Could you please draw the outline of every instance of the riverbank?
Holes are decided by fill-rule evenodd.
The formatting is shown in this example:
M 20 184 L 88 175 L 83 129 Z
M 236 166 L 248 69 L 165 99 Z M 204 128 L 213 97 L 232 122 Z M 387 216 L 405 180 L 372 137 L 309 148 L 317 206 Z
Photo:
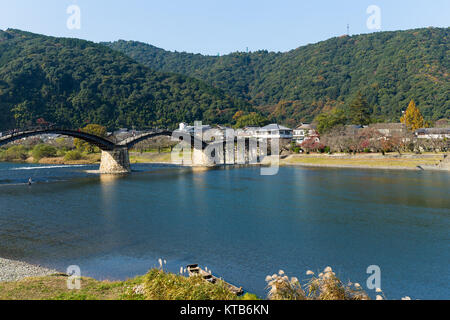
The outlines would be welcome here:
M 280 160 L 280 165 L 293 166 L 320 167 L 339 168 L 381 169 L 414 170 L 426 169 L 424 170 L 439 170 L 438 166 L 444 159 L 444 154 L 429 153 L 423 154 L 406 154 L 390 153 L 385 155 L 379 154 L 358 154 L 354 155 L 342 154 L 334 154 L 330 155 L 326 154 L 294 155 L 290 155 Z M 171 153 L 130 153 L 130 163 L 171 163 Z
M 38 161 L 36 161 L 31 157 L 25 160 L 11 160 L 6 162 L 21 163 L 37 164 L 50 165 L 91 165 L 100 164 L 101 154 L 91 154 L 87 159 L 73 160 L 67 160 L 63 157 L 48 157 L 42 158 Z M 139 163 L 154 163 L 171 164 L 171 153 L 154 153 L 150 152 L 146 153 L 130 152 L 130 163 L 134 164 Z
M 38 161 L 36 161 L 31 157 L 25 160 L 16 160 L 4 161 L 2 162 L 21 163 L 33 164 L 52 165 L 89 165 L 100 164 L 100 154 L 92 154 L 88 159 L 72 160 L 65 160 L 64 157 L 59 157 L 43 158 Z
M 387 169 L 410 170 L 431 169 L 433 168 L 438 169 L 438 165 L 444 160 L 444 154 L 424 154 L 420 155 L 412 154 L 388 154 L 384 155 L 380 154 L 362 154 L 354 155 L 336 154 L 330 155 L 312 154 L 310 155 L 290 155 L 280 161 L 281 165 L 315 167 L 346 168 L 375 169 Z
M 155 163 L 168 164 L 172 164 L 172 154 L 169 152 L 160 153 L 154 152 L 138 153 L 140 152 L 130 152 L 130 163 Z
M 385 155 L 379 154 L 358 154 L 354 155 L 342 154 L 296 154 L 283 157 L 280 161 L 280 165 L 285 166 L 295 166 L 314 167 L 337 168 L 381 169 L 402 170 L 435 170 L 450 171 L 449 166 L 439 167 L 445 158 L 445 154 L 439 153 L 413 154 L 406 154 L 390 153 Z M 172 164 L 171 153 L 167 152 L 162 153 L 152 152 L 141 153 L 137 152 L 130 152 L 130 164 Z M 47 165 L 94 165 L 100 163 L 100 154 L 92 154 L 89 159 L 67 161 L 63 157 L 47 158 L 43 158 L 37 163 Z M 17 163 L 35 163 L 32 158 L 25 161 Z
M 152 269 L 145 275 L 122 281 L 100 281 L 92 278 L 82 277 L 80 282 L 81 286 L 79 290 L 69 290 L 67 286 L 68 275 L 58 271 L 14 260 L 0 258 L 0 300 L 142 300 L 146 299 L 159 300 L 176 300 L 180 298 L 184 300 L 234 300 L 241 299 L 226 289 L 222 282 L 213 285 L 204 281 L 200 278 L 189 278 L 184 276 L 167 273 L 157 269 Z M 246 295 L 246 299 L 257 297 Z M 161 292 L 160 287 L 166 288 Z
M 187 276 L 165 272 L 164 270 L 155 268 L 150 270 L 147 274 L 123 281 L 98 281 L 92 278 L 82 277 L 78 279 L 71 279 L 65 274 L 56 274 L 45 276 L 36 276 L 14 281 L 0 282 L 0 300 L 160 300 L 194 300 L 198 301 L 213 300 L 261 300 L 256 295 L 248 293 L 239 296 L 230 291 L 226 283 L 221 280 L 212 283 L 206 280 L 201 276 Z M 304 285 L 295 277 L 290 278 L 281 270 L 276 274 L 265 277 L 269 290 L 267 300 L 370 300 L 369 296 L 362 289 L 359 284 L 344 284 L 336 276 L 331 268 L 327 267 L 317 276 L 311 271 L 306 272 L 310 277 L 309 282 Z M 70 289 L 68 284 L 78 284 L 78 288 Z
M 0 278 L 0 300 L 146 300 L 241 300 L 258 299 L 255 295 L 247 294 L 243 297 L 239 297 L 230 292 L 222 282 L 211 284 L 198 277 L 193 278 L 167 273 L 157 269 L 152 269 L 145 275 L 122 281 L 100 281 L 85 277 L 80 278 L 80 288 L 73 290 L 68 289 L 68 276 L 55 271 L 12 260 L 0 259 Z
M 438 165 L 444 160 L 445 154 L 438 154 L 434 153 L 424 154 L 406 154 L 390 153 L 385 155 L 379 154 L 358 154 L 354 155 L 342 154 L 334 154 L 330 155 L 326 154 L 294 155 L 290 155 L 280 160 L 280 165 L 318 167 L 343 168 L 378 169 L 416 170 L 424 169 L 427 170 L 439 170 Z M 130 159 L 131 163 L 171 163 L 171 153 L 130 153 Z
M 18 281 L 30 277 L 37 277 L 58 274 L 59 272 L 55 270 L 49 269 L 39 266 L 29 264 L 24 262 L 6 259 L 0 258 L 0 282 L 5 282 Z
M 87 165 L 100 164 L 100 154 L 91 154 L 88 159 L 74 160 L 65 160 L 64 157 L 50 158 L 44 158 L 40 159 L 39 164 L 50 165 Z

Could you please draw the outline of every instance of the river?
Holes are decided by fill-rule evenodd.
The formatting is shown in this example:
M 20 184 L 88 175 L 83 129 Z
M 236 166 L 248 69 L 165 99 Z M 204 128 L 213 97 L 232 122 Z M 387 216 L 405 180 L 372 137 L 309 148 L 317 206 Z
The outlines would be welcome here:
M 52 166 L 0 163 L 0 257 L 25 261 L 64 271 L 70 265 L 80 265 L 82 275 L 103 279 L 116 280 L 143 274 L 149 269 L 158 265 L 158 258 L 168 261 L 164 267 L 167 271 L 179 272 L 180 266 L 198 262 L 226 280 L 262 297 L 266 296 L 265 277 L 282 269 L 290 276 L 306 279 L 306 270 L 318 271 L 330 265 L 342 280 L 366 284 L 368 265 L 378 265 L 381 270 L 381 286 L 388 299 L 398 299 L 406 295 L 416 299 L 450 299 L 450 196 L 450 174 L 445 172 L 403 171 L 283 167 L 276 176 L 261 176 L 257 167 L 199 170 L 161 165 L 135 165 L 133 174 L 121 177 L 92 174 L 85 170 L 96 170 L 97 166 Z M 36 184 L 26 185 L 30 176 Z

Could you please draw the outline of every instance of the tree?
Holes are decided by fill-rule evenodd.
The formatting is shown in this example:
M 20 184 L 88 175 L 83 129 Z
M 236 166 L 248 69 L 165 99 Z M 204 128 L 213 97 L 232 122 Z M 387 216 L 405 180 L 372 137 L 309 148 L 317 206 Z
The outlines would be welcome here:
M 107 132 L 106 128 L 103 126 L 96 124 L 90 124 L 81 129 L 82 133 L 83 132 L 95 135 L 101 137 L 105 137 Z M 76 138 L 74 140 L 74 144 L 77 149 L 82 152 L 84 152 L 93 153 L 98 151 L 98 147 L 96 147 L 83 140 Z
M 320 150 L 324 149 L 325 146 L 319 141 L 318 141 L 316 137 L 309 137 L 311 138 L 307 138 L 301 145 L 301 148 L 307 152 L 307 153 L 320 151 Z
M 57 155 L 57 150 L 55 147 L 48 145 L 43 144 L 39 144 L 34 147 L 32 151 L 32 154 L 34 161 L 38 161 L 43 158 L 47 158 L 54 157 Z
M 237 112 L 236 112 L 234 116 L 233 115 L 233 120 L 236 121 L 240 118 L 245 115 L 245 112 L 241 110 Z
M 235 127 L 238 128 L 243 128 L 247 126 L 251 126 L 260 127 L 264 126 L 268 124 L 268 119 L 259 114 L 255 112 L 253 112 L 246 115 L 242 115 L 241 117 L 237 118 Z
M 358 92 L 357 96 L 350 105 L 350 115 L 352 123 L 352 124 L 364 126 L 370 124 L 370 117 L 371 113 L 366 99 L 362 96 L 361 92 Z
M 347 117 L 342 109 L 336 108 L 329 112 L 319 114 L 316 118 L 315 121 L 317 124 L 318 133 L 323 134 L 330 131 L 331 130 L 336 127 L 345 125 L 347 121 Z
M 413 99 L 411 101 L 406 111 L 402 117 L 401 118 L 401 122 L 405 124 L 408 128 L 409 130 L 414 131 L 416 130 L 424 127 L 424 119 L 420 111 L 417 107 Z

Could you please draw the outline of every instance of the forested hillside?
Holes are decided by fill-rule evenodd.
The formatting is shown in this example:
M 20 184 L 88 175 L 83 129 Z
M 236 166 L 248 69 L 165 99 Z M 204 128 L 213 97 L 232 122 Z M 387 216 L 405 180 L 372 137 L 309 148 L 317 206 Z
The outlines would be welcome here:
M 245 99 L 276 120 L 294 124 L 299 121 L 310 121 L 318 114 L 339 105 L 348 105 L 360 91 L 373 109 L 373 116 L 380 120 L 391 121 L 398 121 L 402 110 L 406 109 L 410 100 L 414 99 L 427 120 L 436 120 L 450 116 L 449 48 L 450 44 L 449 33 L 450 28 L 429 28 L 404 31 L 382 32 L 348 37 L 344 36 L 306 46 L 284 53 L 274 53 L 263 51 L 248 53 L 236 53 L 219 57 L 166 51 L 147 44 L 131 41 L 121 41 L 103 44 L 124 53 L 154 70 L 179 73 L 200 79 L 237 97 Z
M 98 123 L 106 126 L 110 129 L 135 126 L 139 128 L 173 126 L 182 121 L 204 120 L 209 123 L 230 123 L 237 110 L 251 110 L 247 102 L 241 101 L 199 80 L 171 73 L 156 72 L 140 64 L 123 54 L 99 44 L 83 40 L 49 37 L 10 29 L 6 31 L 0 31 L 0 130 L 34 125 L 37 119 L 42 118 L 49 122 L 78 128 L 90 123 Z

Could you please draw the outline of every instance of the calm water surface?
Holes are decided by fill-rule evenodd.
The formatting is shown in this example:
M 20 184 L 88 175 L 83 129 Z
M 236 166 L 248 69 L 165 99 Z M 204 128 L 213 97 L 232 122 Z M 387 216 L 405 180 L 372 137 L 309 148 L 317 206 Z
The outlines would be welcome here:
M 265 277 L 282 269 L 289 275 L 304 279 L 306 270 L 318 271 L 330 264 L 342 279 L 366 284 L 366 270 L 369 265 L 379 265 L 382 272 L 382 288 L 389 299 L 397 299 L 407 295 L 419 299 L 450 299 L 450 218 L 450 173 L 368 170 L 281 168 L 278 176 L 260 177 L 258 168 L 222 169 L 203 171 L 168 166 L 140 165 L 134 167 L 137 172 L 125 177 L 101 176 L 84 172 L 97 167 L 52 167 L 1 163 L 0 168 L 0 256 L 36 263 L 63 271 L 70 265 L 80 265 L 83 275 L 103 279 L 123 279 L 140 274 L 157 265 L 158 257 L 167 260 L 166 270 L 174 272 L 189 263 L 199 263 L 225 279 L 261 296 L 265 296 Z M 25 184 L 30 176 L 37 182 L 30 187 Z

